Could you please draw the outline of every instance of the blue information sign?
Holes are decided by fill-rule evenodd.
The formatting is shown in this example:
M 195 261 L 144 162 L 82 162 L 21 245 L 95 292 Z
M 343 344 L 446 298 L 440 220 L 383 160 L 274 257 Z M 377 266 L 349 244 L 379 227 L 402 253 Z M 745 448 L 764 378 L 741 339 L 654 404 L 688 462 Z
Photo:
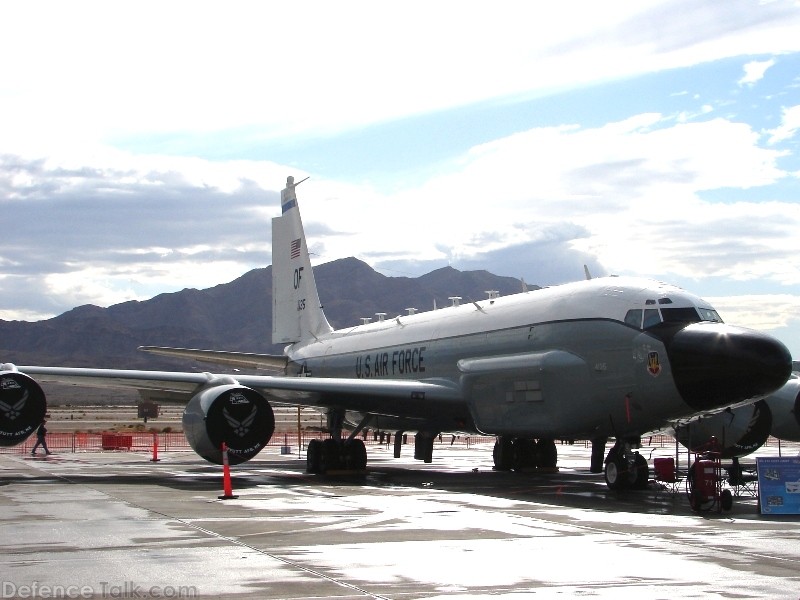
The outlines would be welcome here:
M 759 494 L 759 506 L 761 514 L 800 514 L 800 457 L 756 457 L 756 463 L 758 476 Z

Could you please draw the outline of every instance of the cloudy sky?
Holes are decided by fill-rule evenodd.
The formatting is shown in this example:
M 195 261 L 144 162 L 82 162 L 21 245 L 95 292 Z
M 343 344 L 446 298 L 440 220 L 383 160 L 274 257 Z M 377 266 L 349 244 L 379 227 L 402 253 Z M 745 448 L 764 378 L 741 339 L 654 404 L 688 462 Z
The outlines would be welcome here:
M 0 5 L 0 319 L 39 320 L 87 303 L 104 306 L 190 287 L 207 288 L 271 263 L 270 226 L 286 176 L 312 177 L 298 189 L 308 236 L 317 263 L 354 255 L 387 275 L 416 276 L 446 265 L 524 278 L 529 283 L 551 285 L 582 278 L 585 263 L 594 274 L 643 275 L 674 283 L 710 300 L 727 321 L 774 333 L 800 358 L 800 5 L 797 1 L 465 2 L 342 2 L 5 2 Z

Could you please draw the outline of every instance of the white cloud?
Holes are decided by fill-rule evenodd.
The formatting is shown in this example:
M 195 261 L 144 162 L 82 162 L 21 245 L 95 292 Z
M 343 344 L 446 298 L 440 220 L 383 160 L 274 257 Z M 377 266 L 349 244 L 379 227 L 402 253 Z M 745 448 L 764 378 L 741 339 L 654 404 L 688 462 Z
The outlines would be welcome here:
M 788 294 L 774 294 L 772 295 L 757 295 L 731 296 L 707 298 L 726 321 L 759 330 L 768 331 L 786 327 L 800 320 L 800 296 Z
M 792 285 L 800 283 L 800 274 L 789 257 L 799 254 L 800 206 L 793 202 L 737 202 L 734 190 L 768 185 L 785 175 L 775 164 L 781 152 L 758 147 L 758 135 L 747 125 L 719 118 L 704 122 L 679 123 L 652 112 L 594 128 L 571 126 L 536 128 L 472 148 L 419 186 L 384 196 L 370 187 L 312 178 L 298 190 L 317 263 L 354 254 L 377 266 L 386 261 L 470 261 L 507 247 L 546 243 L 557 226 L 561 251 L 576 250 L 573 261 L 593 257 L 611 272 L 646 275 L 669 273 L 697 280 L 715 274 L 743 280 L 765 278 Z M 288 174 L 305 175 L 292 168 L 269 163 L 113 155 L 113 160 L 84 166 L 54 159 L 43 162 L 17 161 L 5 186 L 8 197 L 27 196 L 4 211 L 7 218 L 18 225 L 6 232 L 6 244 L 20 249 L 18 253 L 3 252 L 6 264 L 42 263 L 48 287 L 73 301 L 106 303 L 137 297 L 157 287 L 206 286 L 268 263 L 269 217 L 277 214 L 277 191 Z M 727 202 L 702 200 L 702 191 L 731 188 L 733 197 Z M 504 273 L 545 284 L 535 272 Z M 92 268 L 74 267 L 91 260 Z M 36 242 L 48 238 L 56 247 Z
M 709 275 L 762 284 L 798 285 L 798 207 L 790 195 L 772 194 L 792 163 L 791 146 L 761 148 L 763 129 L 736 115 L 733 98 L 711 97 L 685 81 L 662 87 L 646 107 L 624 112 L 628 98 L 530 127 L 449 155 L 423 170 L 392 181 L 386 194 L 361 181 L 333 181 L 320 176 L 300 153 L 289 166 L 261 160 L 205 160 L 192 156 L 193 142 L 208 148 L 218 131 L 247 144 L 220 149 L 220 156 L 269 156 L 273 142 L 367 127 L 374 123 L 480 103 L 500 104 L 555 93 L 575 93 L 592 85 L 664 71 L 659 83 L 668 83 L 671 70 L 732 57 L 745 61 L 744 87 L 761 80 L 780 54 L 800 51 L 800 13 L 792 3 L 698 3 L 693 0 L 556 4 L 545 9 L 526 3 L 412 2 L 402 6 L 370 2 L 232 3 L 0 3 L 0 54 L 7 57 L 0 86 L 0 201 L 4 202 L 4 235 L 0 242 L 0 315 L 50 315 L 77 303 L 105 304 L 187 286 L 204 287 L 269 263 L 269 218 L 277 213 L 277 193 L 288 174 L 314 176 L 298 190 L 316 262 L 355 254 L 376 265 L 442 262 L 479 266 L 547 285 L 558 275 L 539 259 L 521 261 L 527 252 L 549 252 L 562 277 L 580 277 L 588 256 L 612 272 L 708 281 Z M 784 107 L 780 124 L 766 132 L 772 145 L 794 138 L 800 125 L 800 106 Z M 187 157 L 163 156 L 182 147 Z
M 752 86 L 763 78 L 768 69 L 775 65 L 776 62 L 773 58 L 765 61 L 753 61 L 749 62 L 744 65 L 744 76 L 737 82 L 740 87 L 745 85 Z
M 740 0 L 717 6 L 679 1 L 581 3 L 565 2 L 542 8 L 523 2 L 505 2 L 501 8 L 481 3 L 449 2 L 407 2 L 402 6 L 364 1 L 279 3 L 241 2 L 228 5 L 201 2 L 71 3 L 4 3 L 0 8 L 0 54 L 7 57 L 0 89 L 4 107 L 0 120 L 5 144 L 38 149 L 56 144 L 71 147 L 79 140 L 102 141 L 159 136 L 189 131 L 200 137 L 219 130 L 240 129 L 255 141 L 306 133 L 330 133 L 367 124 L 489 100 L 536 95 L 639 74 L 703 63 L 723 57 L 800 49 L 800 15 L 782 2 L 759 6 Z
M 800 128 L 800 105 L 796 105 L 791 107 L 783 109 L 781 124 L 776 128 L 767 132 L 771 134 L 768 143 L 775 144 L 792 138 Z

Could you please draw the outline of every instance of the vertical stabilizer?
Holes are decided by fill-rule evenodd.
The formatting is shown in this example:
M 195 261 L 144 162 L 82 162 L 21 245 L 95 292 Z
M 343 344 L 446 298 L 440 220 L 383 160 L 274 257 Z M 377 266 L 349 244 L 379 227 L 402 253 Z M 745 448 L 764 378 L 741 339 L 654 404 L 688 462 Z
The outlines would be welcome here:
M 289 343 L 313 339 L 332 330 L 322 310 L 315 282 L 295 192 L 295 187 L 302 182 L 295 183 L 293 177 L 288 176 L 286 187 L 281 193 L 281 203 L 282 215 L 272 219 L 272 273 L 273 315 L 272 338 L 273 343 Z

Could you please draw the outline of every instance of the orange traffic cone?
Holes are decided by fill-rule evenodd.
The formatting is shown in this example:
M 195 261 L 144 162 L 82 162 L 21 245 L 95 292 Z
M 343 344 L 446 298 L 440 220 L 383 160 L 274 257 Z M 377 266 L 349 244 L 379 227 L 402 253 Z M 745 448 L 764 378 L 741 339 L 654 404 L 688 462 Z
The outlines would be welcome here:
M 158 437 L 157 433 L 153 433 L 153 450 L 151 462 L 157 462 L 159 461 L 158 454 Z
M 218 496 L 219 499 L 234 499 L 238 498 L 238 495 L 233 495 L 232 488 L 227 446 L 224 441 L 222 444 L 223 474 L 223 495 Z

